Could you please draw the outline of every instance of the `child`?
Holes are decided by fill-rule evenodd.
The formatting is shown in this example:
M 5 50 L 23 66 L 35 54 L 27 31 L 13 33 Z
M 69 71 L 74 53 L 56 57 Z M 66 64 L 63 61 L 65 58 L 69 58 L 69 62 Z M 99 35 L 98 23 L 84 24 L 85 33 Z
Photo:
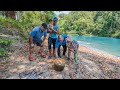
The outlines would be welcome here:
M 50 29 L 53 29 L 53 20 L 51 18 L 49 21 L 48 29 L 49 37 L 51 37 L 52 30 Z
M 70 60 L 71 52 L 75 53 L 74 54 L 74 61 L 76 62 L 77 61 L 78 53 L 79 43 L 77 41 L 73 40 L 72 39 L 70 36 L 66 39 L 67 41 L 67 43 L 66 44 L 68 48 L 68 60 Z

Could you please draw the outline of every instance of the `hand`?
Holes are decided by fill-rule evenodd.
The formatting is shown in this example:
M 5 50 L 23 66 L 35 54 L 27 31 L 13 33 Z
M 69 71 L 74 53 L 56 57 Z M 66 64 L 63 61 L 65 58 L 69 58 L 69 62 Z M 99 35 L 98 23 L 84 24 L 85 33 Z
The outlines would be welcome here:
M 52 33 L 52 30 L 50 30 L 50 33 Z
M 73 52 L 73 49 L 68 49 L 72 52 Z
M 52 30 L 52 27 L 48 28 L 51 30 Z
M 45 44 L 42 42 L 41 45 L 42 46 Z
M 34 44 L 31 44 L 31 48 L 34 48 Z

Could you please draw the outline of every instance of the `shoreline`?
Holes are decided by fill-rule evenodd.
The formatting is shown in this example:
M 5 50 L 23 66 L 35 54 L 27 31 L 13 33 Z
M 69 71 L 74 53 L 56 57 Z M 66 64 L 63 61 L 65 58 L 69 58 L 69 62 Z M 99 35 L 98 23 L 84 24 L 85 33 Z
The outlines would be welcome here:
M 104 58 L 104 60 L 110 60 L 120 63 L 120 57 L 113 55 L 98 49 L 85 45 L 81 43 L 79 43 L 79 47 L 78 51 L 79 55 L 78 53 L 79 56 L 81 51 L 82 52 L 89 54 L 92 54 L 94 56 L 101 57 L 99 58 Z M 47 40 L 45 40 L 45 43 L 47 47 L 48 42 L 47 44 Z
M 92 48 L 88 46 L 81 44 L 83 45 L 79 44 L 79 50 L 78 48 L 79 53 L 82 52 L 89 54 L 95 55 L 95 56 L 103 58 L 106 60 L 110 60 L 120 63 L 120 57 L 113 55 L 110 54 L 101 50 L 97 49 L 92 47 Z

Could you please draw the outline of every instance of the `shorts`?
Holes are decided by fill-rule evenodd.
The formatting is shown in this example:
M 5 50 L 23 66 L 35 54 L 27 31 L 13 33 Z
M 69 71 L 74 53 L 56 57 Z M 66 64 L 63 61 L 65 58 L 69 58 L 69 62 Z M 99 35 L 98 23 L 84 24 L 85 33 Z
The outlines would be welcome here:
M 55 49 L 55 45 L 57 38 L 53 38 L 49 37 L 48 40 L 48 49 L 51 49 L 51 45 L 53 44 L 53 49 Z
M 38 41 L 34 41 L 33 39 L 33 44 L 36 44 L 37 46 L 41 46 L 42 42 L 42 40 Z

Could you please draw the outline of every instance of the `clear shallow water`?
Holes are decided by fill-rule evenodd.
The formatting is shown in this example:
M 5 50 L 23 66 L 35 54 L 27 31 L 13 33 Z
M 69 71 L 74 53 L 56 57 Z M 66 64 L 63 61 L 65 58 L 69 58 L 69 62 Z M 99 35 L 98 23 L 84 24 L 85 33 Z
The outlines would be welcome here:
M 79 43 L 90 47 L 95 48 L 102 51 L 106 52 L 113 55 L 118 56 L 120 57 L 120 39 L 112 38 L 108 37 L 104 37 L 90 36 L 73 36 L 73 39 L 78 41 Z

